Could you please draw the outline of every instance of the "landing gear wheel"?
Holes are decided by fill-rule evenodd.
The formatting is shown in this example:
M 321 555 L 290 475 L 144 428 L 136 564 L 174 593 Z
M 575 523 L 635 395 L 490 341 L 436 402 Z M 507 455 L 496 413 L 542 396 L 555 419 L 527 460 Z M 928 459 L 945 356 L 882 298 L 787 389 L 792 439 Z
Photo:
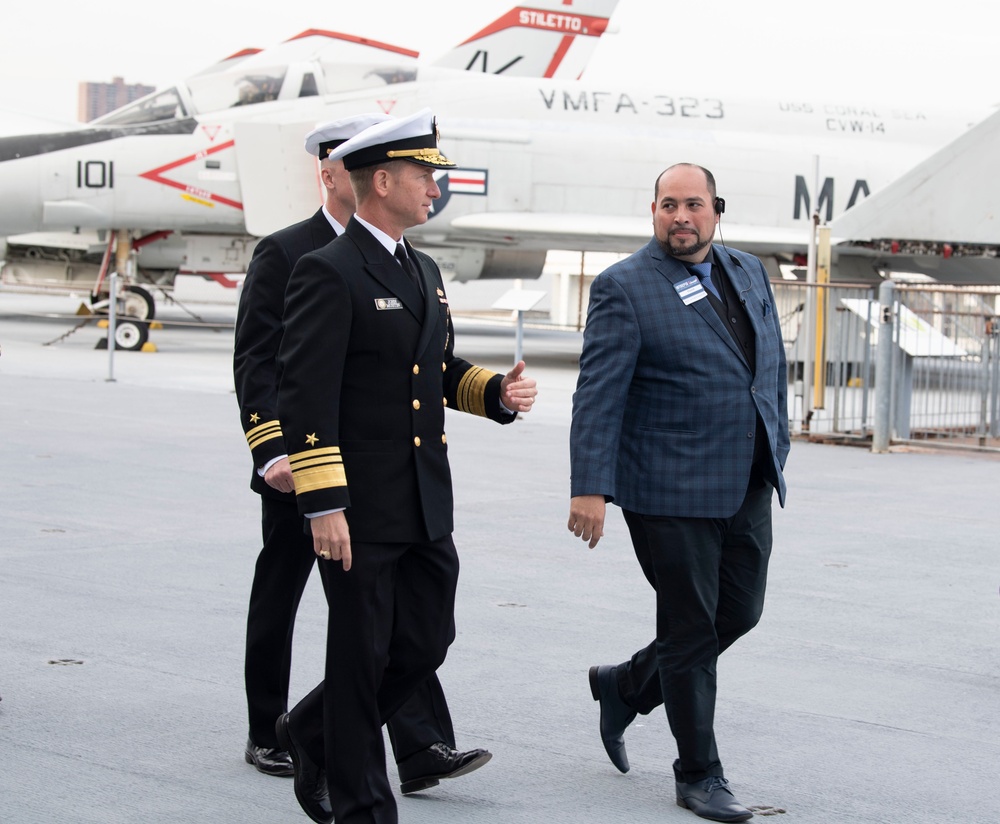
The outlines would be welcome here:
M 148 339 L 148 325 L 142 322 L 130 320 L 124 320 L 116 323 L 115 334 L 115 349 L 130 351 L 140 351 Z
M 141 286 L 129 285 L 124 288 L 120 304 L 119 314 L 144 321 L 151 321 L 155 315 L 155 302 L 151 294 Z M 105 317 L 108 313 L 108 292 L 96 292 L 90 294 L 90 300 L 94 313 Z
M 151 294 L 144 288 L 134 285 L 125 286 L 123 298 L 124 314 L 134 318 L 147 321 L 153 319 L 155 315 L 155 303 Z

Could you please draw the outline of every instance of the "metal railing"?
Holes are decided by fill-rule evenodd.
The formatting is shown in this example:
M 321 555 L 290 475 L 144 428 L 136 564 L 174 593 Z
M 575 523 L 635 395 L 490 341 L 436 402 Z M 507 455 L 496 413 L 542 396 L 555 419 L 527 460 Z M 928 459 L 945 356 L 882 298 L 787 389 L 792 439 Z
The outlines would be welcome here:
M 863 285 L 821 284 L 781 281 L 772 283 L 784 335 L 789 367 L 789 414 L 795 431 L 821 437 L 870 438 L 875 427 L 878 392 L 889 391 L 888 430 L 890 440 L 900 442 L 917 441 L 1000 449 L 1000 289 L 892 284 L 891 306 L 882 306 L 874 287 Z M 886 355 L 887 371 L 880 381 L 876 352 L 881 329 L 891 333 L 891 347 Z M 816 346 L 805 344 L 806 306 L 816 305 Z M 813 387 L 803 386 L 805 358 L 813 357 Z M 810 290 L 815 290 L 812 301 L 806 300 Z

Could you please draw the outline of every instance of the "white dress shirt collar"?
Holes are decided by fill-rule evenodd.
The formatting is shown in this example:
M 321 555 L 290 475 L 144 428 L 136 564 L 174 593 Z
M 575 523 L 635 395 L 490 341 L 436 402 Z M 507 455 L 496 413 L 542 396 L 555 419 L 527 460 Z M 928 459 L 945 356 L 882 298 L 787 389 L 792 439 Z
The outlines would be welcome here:
M 325 203 L 322 207 L 322 211 L 327 220 L 335 231 L 338 236 L 339 236 L 345 232 L 345 227 L 336 220 L 327 209 Z
M 394 256 L 397 244 L 402 242 L 402 238 L 398 239 L 394 239 L 377 227 L 366 221 L 355 213 L 354 219 L 363 226 L 385 247 L 389 254 Z

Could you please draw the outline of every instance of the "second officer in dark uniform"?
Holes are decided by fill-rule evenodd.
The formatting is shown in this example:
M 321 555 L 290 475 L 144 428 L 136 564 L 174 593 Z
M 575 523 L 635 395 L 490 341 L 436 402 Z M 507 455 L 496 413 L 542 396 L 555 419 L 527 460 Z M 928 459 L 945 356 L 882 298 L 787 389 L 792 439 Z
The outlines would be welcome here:
M 327 197 L 313 216 L 262 239 L 255 249 L 240 301 L 234 348 L 234 377 L 244 430 L 254 459 L 251 487 L 261 495 L 263 546 L 257 560 L 248 611 L 245 677 L 250 730 L 244 757 L 261 772 L 273 775 L 293 775 L 291 758 L 277 743 L 275 723 L 287 710 L 293 632 L 298 604 L 316 559 L 311 538 L 303 529 L 303 520 L 296 506 L 291 472 L 277 411 L 277 356 L 281 338 L 285 289 L 293 267 L 301 256 L 322 247 L 342 233 L 355 209 L 354 194 L 342 160 L 329 160 L 329 153 L 367 128 L 391 118 L 385 114 L 373 113 L 350 116 L 323 124 L 306 135 L 305 150 L 319 159 L 320 177 Z M 439 779 L 464 774 L 486 763 L 492 755 L 484 749 L 457 751 L 450 711 L 437 674 L 431 675 L 387 723 L 404 794 L 434 787 Z
M 331 159 L 343 158 L 357 197 L 357 211 L 340 238 L 298 262 L 287 286 L 277 404 L 300 512 L 309 517 L 313 542 L 329 592 L 326 680 L 277 722 L 279 737 L 294 761 L 296 797 L 313 820 L 343 824 L 395 824 L 397 808 L 386 776 L 381 725 L 443 661 L 455 633 L 453 613 L 459 562 L 452 539 L 453 501 L 444 422 L 445 406 L 505 423 L 531 408 L 536 392 L 534 381 L 523 377 L 523 362 L 504 376 L 478 367 L 454 355 L 454 335 L 442 277 L 430 257 L 414 251 L 401 237 L 406 229 L 425 222 L 439 192 L 433 171 L 454 165 L 439 153 L 432 114 L 427 109 L 410 117 L 375 125 L 332 152 Z

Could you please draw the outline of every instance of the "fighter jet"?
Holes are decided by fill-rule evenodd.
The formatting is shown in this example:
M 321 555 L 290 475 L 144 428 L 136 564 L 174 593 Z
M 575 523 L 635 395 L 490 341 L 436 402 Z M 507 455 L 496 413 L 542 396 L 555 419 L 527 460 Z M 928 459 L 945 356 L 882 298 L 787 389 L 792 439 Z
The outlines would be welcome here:
M 58 286 L 91 281 L 92 298 L 99 303 L 112 245 L 126 238 L 138 253 L 139 271 L 126 295 L 126 313 L 142 318 L 153 317 L 153 295 L 138 282 L 169 288 L 178 273 L 199 274 L 223 286 L 236 287 L 259 237 L 315 209 L 321 197 L 316 165 L 302 150 L 302 136 L 319 122 L 366 109 L 406 115 L 437 85 L 457 78 L 554 80 L 579 77 L 607 25 L 618 0 L 540 0 L 530 8 L 514 7 L 431 64 L 420 65 L 417 51 L 368 38 L 320 29 L 309 29 L 270 49 L 245 49 L 164 90 L 158 91 L 89 124 L 69 129 L 50 126 L 42 132 L 0 138 L 0 236 L 7 236 L 5 282 L 46 282 Z M 486 193 L 478 172 L 470 171 L 469 196 Z M 462 181 L 454 176 L 447 192 L 447 198 L 462 191 Z
M 866 104 L 848 97 L 833 103 L 779 97 L 755 100 L 689 92 L 681 79 L 670 87 L 618 87 L 577 77 L 608 23 L 615 2 L 549 0 L 512 10 L 435 63 L 421 64 L 417 52 L 359 37 L 316 30 L 156 93 L 77 131 L 0 139 L 0 234 L 52 230 L 126 230 L 138 249 L 141 275 L 165 285 L 178 273 L 205 273 L 235 285 L 257 238 L 311 214 L 320 198 L 316 164 L 302 150 L 302 135 L 319 122 L 371 109 L 402 116 L 429 105 L 437 115 L 443 150 L 463 165 L 439 175 L 442 195 L 429 222 L 411 233 L 453 279 L 538 277 L 549 249 L 632 251 L 649 238 L 653 179 L 672 160 L 694 161 L 715 170 L 729 204 L 721 226 L 724 242 L 762 256 L 776 275 L 781 264 L 804 259 L 813 213 L 828 222 L 955 141 L 988 113 Z M 856 227 L 834 250 L 841 279 L 933 266 L 940 279 L 983 278 L 982 258 L 989 278 L 1000 279 L 995 247 L 965 243 L 956 225 L 947 259 L 926 243 L 876 244 Z

